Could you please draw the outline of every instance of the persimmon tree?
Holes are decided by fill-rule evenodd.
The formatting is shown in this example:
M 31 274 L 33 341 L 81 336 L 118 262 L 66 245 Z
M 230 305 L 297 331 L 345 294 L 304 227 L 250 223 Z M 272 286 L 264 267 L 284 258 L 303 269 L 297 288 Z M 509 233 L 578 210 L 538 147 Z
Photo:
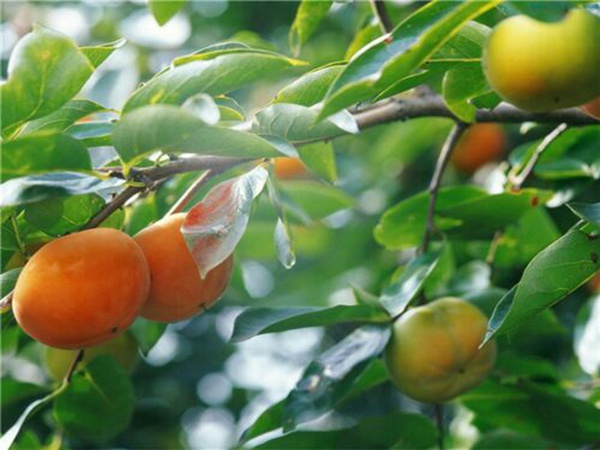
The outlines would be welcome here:
M 215 447 L 195 434 L 194 419 L 216 409 L 230 430 L 220 446 L 251 448 L 592 448 L 600 444 L 600 150 L 600 121 L 579 107 L 558 110 L 552 106 L 591 104 L 600 93 L 598 4 L 581 1 L 331 2 L 233 2 L 214 17 L 218 2 L 149 1 L 147 5 L 104 5 L 92 38 L 80 43 L 41 22 L 22 33 L 8 57 L 1 92 L 2 163 L 0 169 L 2 330 L 2 448 Z M 149 270 L 135 322 L 126 329 L 105 330 L 98 316 L 128 300 L 123 285 L 133 285 L 131 273 L 100 239 L 88 246 L 81 231 L 113 227 L 148 260 Z M 510 43 L 488 53 L 489 37 L 499 22 L 516 20 L 539 28 L 544 46 L 565 17 L 578 17 L 585 30 L 572 21 L 548 73 L 562 63 L 561 82 L 544 84 L 544 58 L 534 49 L 520 52 L 537 56 L 535 71 L 513 65 L 510 47 L 536 43 L 512 40 L 508 23 L 494 39 Z M 257 350 L 244 353 L 260 362 L 256 377 L 268 384 L 279 363 L 299 366 L 294 379 L 279 377 L 285 388 L 266 397 L 239 373 L 250 369 L 236 358 L 243 346 L 270 337 L 272 357 L 266 365 Z M 140 31 L 144 38 L 184 17 L 192 38 L 166 52 L 124 35 L 136 14 L 154 18 L 156 28 Z M 139 66 L 139 86 L 108 105 L 109 93 L 119 90 L 119 72 Z M 44 348 L 42 335 L 47 328 L 71 337 L 65 349 Z M 116 334 L 99 348 L 72 339 L 78 332 Z M 68 260 L 51 251 L 75 236 L 79 242 Z M 232 38 L 211 39 L 202 30 L 218 23 Z M 132 47 L 138 58 L 109 70 L 110 63 Z M 492 82 L 503 92 L 491 88 L 489 69 L 522 78 Z M 511 86 L 517 86 L 528 110 L 509 104 Z M 27 324 L 35 322 L 34 334 L 20 317 L 21 301 L 27 308 Z M 228 387 L 220 400 L 213 395 L 218 384 Z M 3 26 L 16 20 L 11 5 Z M 72 267 L 88 268 L 69 276 Z M 59 259 L 66 268 L 56 276 Z M 286 28 L 289 44 L 279 37 Z

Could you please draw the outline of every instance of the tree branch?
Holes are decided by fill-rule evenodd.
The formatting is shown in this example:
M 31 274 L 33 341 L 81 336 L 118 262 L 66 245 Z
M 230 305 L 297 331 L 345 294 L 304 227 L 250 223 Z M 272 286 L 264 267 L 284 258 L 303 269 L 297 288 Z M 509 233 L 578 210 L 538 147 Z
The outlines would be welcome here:
M 424 254 L 428 249 L 431 238 L 435 231 L 435 209 L 442 176 L 449 161 L 454 148 L 463 133 L 469 126 L 462 122 L 457 122 L 449 134 L 443 145 L 437 160 L 435 169 L 429 187 L 429 205 L 425 229 L 420 250 Z
M 393 30 L 394 26 L 388 13 L 385 4 L 383 0 L 370 0 L 371 5 L 374 14 L 377 18 L 383 33 L 386 34 L 390 33 Z

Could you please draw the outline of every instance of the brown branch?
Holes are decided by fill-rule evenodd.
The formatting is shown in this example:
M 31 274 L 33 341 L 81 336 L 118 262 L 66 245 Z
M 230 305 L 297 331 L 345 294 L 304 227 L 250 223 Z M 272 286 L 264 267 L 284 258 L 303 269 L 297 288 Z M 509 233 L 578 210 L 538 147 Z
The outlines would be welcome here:
M 449 161 L 455 146 L 461 136 L 468 126 L 462 122 L 457 122 L 446 139 L 437 160 L 435 169 L 429 187 L 429 204 L 427 218 L 420 251 L 424 253 L 428 250 L 429 244 L 432 236 L 435 232 L 435 210 L 437 199 L 442 177 Z
M 383 0 L 369 0 L 374 14 L 377 18 L 383 33 L 386 34 L 390 33 L 394 27 Z
M 520 174 L 509 177 L 509 182 L 513 190 L 520 190 L 522 186 L 527 179 L 533 172 L 535 166 L 546 149 L 563 133 L 567 130 L 567 123 L 562 123 L 549 134 L 546 136 L 535 150 L 533 154 L 523 169 Z

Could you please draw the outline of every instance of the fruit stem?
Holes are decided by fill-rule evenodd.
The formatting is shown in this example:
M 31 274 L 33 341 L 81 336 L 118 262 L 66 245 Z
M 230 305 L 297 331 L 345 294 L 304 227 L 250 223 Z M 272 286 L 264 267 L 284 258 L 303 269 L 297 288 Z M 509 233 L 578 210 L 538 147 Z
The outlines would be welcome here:
M 438 446 L 439 450 L 444 450 L 444 436 L 443 413 L 443 404 L 437 403 L 434 406 L 436 419 L 436 423 L 438 431 Z
M 84 353 L 84 349 L 79 349 L 72 360 L 67 372 L 64 378 L 64 383 L 66 384 L 70 383 L 72 377 L 79 362 L 83 359 Z

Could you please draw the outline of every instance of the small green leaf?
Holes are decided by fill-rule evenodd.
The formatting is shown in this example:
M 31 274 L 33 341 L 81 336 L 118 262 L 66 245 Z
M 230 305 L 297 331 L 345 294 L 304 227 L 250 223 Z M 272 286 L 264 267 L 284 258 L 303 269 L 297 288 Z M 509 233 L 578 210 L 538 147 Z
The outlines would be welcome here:
M 491 90 L 487 83 L 480 60 L 470 64 L 464 65 L 460 68 L 448 71 L 444 77 L 443 82 L 443 95 L 445 103 L 453 114 L 463 121 L 469 123 L 474 122 L 477 110 L 476 106 L 472 104 L 471 99 L 483 95 Z
M 161 26 L 165 24 L 181 10 L 186 4 L 188 0 L 148 0 L 148 5 L 151 12 L 157 23 Z
M 71 195 L 81 195 L 95 193 L 104 196 L 117 192 L 123 184 L 123 180 L 112 178 L 105 180 L 92 176 L 78 173 L 64 172 L 55 172 L 12 179 L 0 185 L 0 207 L 17 206 L 52 198 L 63 197 Z
M 0 172 L 2 180 L 39 173 L 54 171 L 92 171 L 91 162 L 87 148 L 77 140 L 65 134 L 46 131 L 24 136 L 14 140 L 2 143 L 2 165 Z
M 582 219 L 600 226 L 600 203 L 591 204 L 583 203 L 574 202 L 566 204 L 571 211 Z
M 115 41 L 96 46 L 81 47 L 80 50 L 88 59 L 94 68 L 98 68 L 114 51 L 122 47 L 126 43 L 126 39 L 122 38 Z
M 102 111 L 107 111 L 104 107 L 94 102 L 87 100 L 71 100 L 58 110 L 42 118 L 29 122 L 22 131 L 20 135 L 28 134 L 39 131 L 63 131 L 67 129 L 78 120 L 91 114 Z
M 277 103 L 257 112 L 253 126 L 253 130 L 256 134 L 277 136 L 295 143 L 301 143 L 309 141 L 329 139 L 347 133 L 358 134 L 358 127 L 352 115 L 345 110 L 320 122 L 316 120 L 318 112 L 310 108 L 298 105 Z
M 334 149 L 330 142 L 317 142 L 305 145 L 298 147 L 298 152 L 303 163 L 312 171 L 326 180 L 332 182 L 337 179 L 337 172 Z
M 396 27 L 389 36 L 384 36 L 374 41 L 352 59 L 331 86 L 319 117 L 324 118 L 340 110 L 358 102 L 371 99 L 387 89 L 401 79 L 409 75 L 457 33 L 463 25 L 497 5 L 501 0 L 474 2 L 457 2 L 433 1 L 420 8 Z
M 134 393 L 133 386 L 128 376 L 112 357 L 102 355 L 93 359 L 83 370 L 74 374 L 69 385 L 56 399 L 54 405 L 54 412 L 59 424 L 69 432 L 83 439 L 98 442 L 103 442 L 115 436 L 128 427 L 133 412 L 134 402 Z
M 344 323 L 383 323 L 391 319 L 383 310 L 367 305 L 359 305 L 353 306 L 339 305 L 327 308 L 303 307 L 269 308 L 248 308 L 237 317 L 235 321 L 233 334 L 231 338 L 231 342 L 240 342 L 261 334 L 272 333 L 302 328 L 327 326 Z
M 0 276 L 0 298 L 2 298 L 8 294 L 13 291 L 22 268 L 16 268 L 3 273 Z
M 79 92 L 93 71 L 93 67 L 71 39 L 59 33 L 37 25 L 33 31 L 19 41 L 12 52 L 8 67 L 8 80 L 0 86 L 2 129 L 4 134 L 10 127 L 11 131 L 24 122 L 44 116 L 58 109 Z
M 112 136 L 113 144 L 123 162 L 130 166 L 143 157 L 157 150 L 176 153 L 180 152 L 253 158 L 275 156 L 281 155 L 272 144 L 257 135 L 218 126 L 209 126 L 191 112 L 183 108 L 170 105 L 154 105 L 140 108 L 133 112 L 124 116 L 114 127 Z
M 321 22 L 327 14 L 333 3 L 333 0 L 302 0 L 299 6 L 289 34 L 289 39 L 290 47 L 295 55 L 299 55 L 302 45 L 304 45 L 316 30 Z
M 203 93 L 215 96 L 224 94 L 240 88 L 248 84 L 304 63 L 275 53 L 257 49 L 239 48 L 239 44 L 234 48 L 223 48 L 219 50 L 203 52 L 180 58 L 173 63 L 169 68 L 159 73 L 136 91 L 129 99 L 123 109 L 123 113 L 128 113 L 137 108 L 147 105 L 164 104 L 181 105 L 190 97 L 199 93 Z
M 113 123 L 104 121 L 91 121 L 89 122 L 75 124 L 67 130 L 68 134 L 79 140 L 81 142 L 88 147 L 111 146 L 112 144 L 112 132 L 114 127 Z
M 88 195 L 71 196 L 60 198 L 46 199 L 40 202 L 32 203 L 26 206 L 24 212 L 26 220 L 32 225 L 38 229 L 52 236 L 60 236 L 72 231 L 77 230 L 87 223 L 92 217 L 100 211 L 105 204 L 104 200 L 98 194 L 86 194 Z
M 404 311 L 410 302 L 420 291 L 423 285 L 436 266 L 442 253 L 442 249 L 428 252 L 413 259 L 406 266 L 398 279 L 384 290 L 380 298 L 380 302 L 392 317 L 396 317 Z
M 286 87 L 279 91 L 272 103 L 283 103 L 294 104 L 304 106 L 312 106 L 322 101 L 326 94 L 331 84 L 343 69 L 345 63 L 333 63 L 317 68 L 305 74 Z
M 556 241 L 540 252 L 529 264 L 526 268 L 521 279 L 514 292 L 514 298 L 508 295 L 501 300 L 490 319 L 486 341 L 490 339 L 495 335 L 508 332 L 564 298 L 592 277 L 600 268 L 600 242 L 597 232 L 588 233 L 580 229 L 572 229 Z
M 366 325 L 357 329 L 341 341 L 326 351 L 310 364 L 295 387 L 286 398 L 283 417 L 283 430 L 287 431 L 295 429 L 298 424 L 315 419 L 329 411 L 344 398 L 369 362 L 381 353 L 390 338 L 391 331 L 389 326 Z

